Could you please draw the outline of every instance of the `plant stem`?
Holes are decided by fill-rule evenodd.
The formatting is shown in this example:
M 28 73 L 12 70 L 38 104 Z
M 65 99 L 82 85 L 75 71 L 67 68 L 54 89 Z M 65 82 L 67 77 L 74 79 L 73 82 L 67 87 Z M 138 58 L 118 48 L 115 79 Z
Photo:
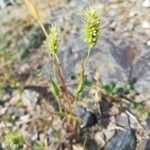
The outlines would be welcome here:
M 88 60 L 90 56 L 90 53 L 91 53 L 91 48 L 90 47 L 88 48 L 88 52 L 83 64 L 82 64 L 83 67 L 81 69 L 83 69 L 81 71 L 83 71 L 83 77 L 85 73 L 85 71 L 87 66 Z M 77 105 L 77 99 L 78 99 L 79 93 L 77 92 L 75 97 L 75 107 Z M 82 78 L 81 80 L 84 80 L 84 78 Z M 81 81 L 81 82 L 84 82 L 84 81 Z M 83 84 L 84 84 L 84 83 Z M 83 85 L 84 86 L 84 85 Z
M 88 53 L 85 59 L 84 66 L 84 71 L 86 69 L 88 60 L 91 52 L 91 48 L 89 46 L 88 51 Z

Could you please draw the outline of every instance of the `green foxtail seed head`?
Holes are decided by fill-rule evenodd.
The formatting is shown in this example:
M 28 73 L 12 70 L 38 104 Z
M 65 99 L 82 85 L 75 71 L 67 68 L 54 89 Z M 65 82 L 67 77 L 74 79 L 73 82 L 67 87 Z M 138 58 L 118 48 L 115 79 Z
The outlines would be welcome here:
M 88 45 L 91 48 L 93 48 L 96 44 L 98 40 L 99 36 L 100 28 L 100 20 L 101 22 L 100 18 L 101 19 L 97 9 L 91 8 L 87 10 L 86 11 L 84 14 L 85 18 L 85 22 L 83 34 L 84 34 L 84 40 Z
M 52 28 L 51 26 L 49 37 L 48 41 L 49 40 L 48 42 L 49 50 L 51 54 L 57 54 L 58 52 L 59 42 L 58 37 L 58 33 L 57 28 L 53 26 Z

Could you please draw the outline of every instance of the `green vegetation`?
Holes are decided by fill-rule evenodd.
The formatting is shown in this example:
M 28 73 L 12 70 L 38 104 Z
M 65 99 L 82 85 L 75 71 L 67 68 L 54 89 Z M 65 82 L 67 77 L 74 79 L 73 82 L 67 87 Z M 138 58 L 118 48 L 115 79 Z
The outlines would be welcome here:
M 15 149 L 23 146 L 24 142 L 24 139 L 23 138 L 19 133 L 15 132 L 10 132 L 6 134 L 4 138 L 5 140 L 5 142 L 10 148 Z

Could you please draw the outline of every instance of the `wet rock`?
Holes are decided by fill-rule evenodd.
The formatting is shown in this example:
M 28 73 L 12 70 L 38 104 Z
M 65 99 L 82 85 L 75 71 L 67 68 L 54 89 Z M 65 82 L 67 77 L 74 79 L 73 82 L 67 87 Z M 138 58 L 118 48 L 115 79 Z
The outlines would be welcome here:
M 136 142 L 135 135 L 135 131 L 133 129 L 129 129 L 129 130 L 120 133 L 111 140 L 110 143 L 107 144 L 104 150 L 135 150 Z

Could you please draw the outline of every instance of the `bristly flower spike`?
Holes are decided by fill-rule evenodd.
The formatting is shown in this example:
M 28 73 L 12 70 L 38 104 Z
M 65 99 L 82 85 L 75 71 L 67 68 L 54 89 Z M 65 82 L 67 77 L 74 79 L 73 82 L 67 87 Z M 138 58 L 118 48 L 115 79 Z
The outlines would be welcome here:
M 92 8 L 90 8 L 86 10 L 84 14 L 85 21 L 84 28 L 83 32 L 84 40 L 90 48 L 93 48 L 96 44 L 99 38 L 100 28 L 101 24 L 101 20 L 100 15 L 98 9 Z
M 49 39 L 48 37 L 48 42 L 49 50 L 50 54 L 55 55 L 58 53 L 59 42 L 58 35 L 58 31 L 56 27 L 54 26 L 52 26 L 50 30 Z

